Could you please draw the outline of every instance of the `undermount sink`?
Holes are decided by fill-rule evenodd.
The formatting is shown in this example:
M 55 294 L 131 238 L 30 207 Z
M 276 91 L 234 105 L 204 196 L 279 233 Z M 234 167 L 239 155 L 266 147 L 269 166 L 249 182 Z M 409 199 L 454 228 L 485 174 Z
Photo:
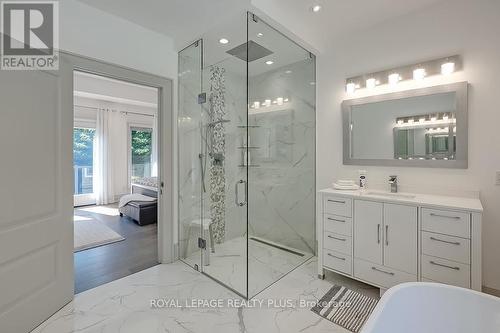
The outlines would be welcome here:
M 393 198 L 408 199 L 413 199 L 417 196 L 416 195 L 410 194 L 392 193 L 388 192 L 368 191 L 370 192 L 366 192 L 365 195 L 378 196 Z

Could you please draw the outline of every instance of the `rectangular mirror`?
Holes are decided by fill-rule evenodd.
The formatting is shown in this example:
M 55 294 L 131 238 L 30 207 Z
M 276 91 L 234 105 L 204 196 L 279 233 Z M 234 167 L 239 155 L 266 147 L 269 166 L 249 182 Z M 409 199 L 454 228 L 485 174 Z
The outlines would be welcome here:
M 343 149 L 344 164 L 349 165 L 410 166 L 445 168 L 467 168 L 468 139 L 467 116 L 467 82 L 457 83 L 347 100 L 342 103 L 344 140 Z

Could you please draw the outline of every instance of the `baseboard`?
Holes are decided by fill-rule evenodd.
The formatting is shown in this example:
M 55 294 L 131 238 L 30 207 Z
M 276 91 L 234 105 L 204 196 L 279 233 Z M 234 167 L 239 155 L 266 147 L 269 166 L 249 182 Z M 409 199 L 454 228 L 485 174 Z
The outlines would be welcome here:
M 498 297 L 500 297 L 500 290 L 499 290 L 492 288 L 483 286 L 482 291 L 485 293 Z

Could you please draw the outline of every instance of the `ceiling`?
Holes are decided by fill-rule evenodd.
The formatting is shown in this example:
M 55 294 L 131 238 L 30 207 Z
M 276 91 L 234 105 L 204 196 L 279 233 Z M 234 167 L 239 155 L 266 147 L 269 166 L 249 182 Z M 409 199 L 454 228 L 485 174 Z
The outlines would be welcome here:
M 158 89 L 106 77 L 77 71 L 74 71 L 74 96 L 129 105 L 139 106 L 153 109 L 154 113 L 156 113 L 158 97 Z
M 350 32 L 372 26 L 389 19 L 409 13 L 443 0 L 291 0 L 131 0 L 78 0 L 87 4 L 173 38 L 179 49 L 193 41 L 204 33 L 213 29 L 221 22 L 234 15 L 241 15 L 247 9 L 254 7 L 289 29 L 293 33 L 318 50 L 324 49 L 324 45 L 341 36 L 347 36 Z M 313 13 L 310 9 L 313 4 L 319 4 L 323 7 L 319 13 Z
M 83 3 L 120 17 L 149 29 L 171 37 L 179 49 L 183 48 L 196 39 L 204 32 L 208 31 L 219 23 L 222 19 L 244 12 L 251 0 L 139 0 L 77 0 Z

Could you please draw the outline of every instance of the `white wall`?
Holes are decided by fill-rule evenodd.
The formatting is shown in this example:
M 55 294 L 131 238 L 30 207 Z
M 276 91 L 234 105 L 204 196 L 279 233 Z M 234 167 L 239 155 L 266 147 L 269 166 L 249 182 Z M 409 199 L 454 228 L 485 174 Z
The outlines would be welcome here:
M 318 145 L 317 178 L 318 188 L 328 187 L 334 179 L 356 178 L 358 167 L 342 166 L 342 128 L 340 104 L 345 97 L 345 79 L 352 76 L 419 62 L 449 55 L 460 54 L 464 60 L 464 72 L 457 75 L 456 79 L 465 79 L 470 82 L 469 101 L 469 170 L 410 168 L 367 167 L 369 184 L 373 187 L 386 186 L 388 174 L 399 174 L 402 190 L 428 191 L 467 192 L 479 189 L 484 207 L 483 242 L 483 281 L 485 286 L 500 289 L 500 266 L 497 261 L 500 256 L 500 186 L 494 186 L 495 171 L 500 169 L 500 136 L 498 128 L 500 121 L 498 98 L 498 80 L 500 76 L 500 2 L 495 0 L 452 0 L 428 7 L 424 10 L 400 17 L 363 31 L 351 33 L 342 40 L 332 41 L 326 52 L 318 56 L 318 102 L 317 117 Z
M 148 72 L 173 79 L 177 77 L 177 54 L 172 39 L 166 36 L 142 27 L 131 22 L 104 12 L 74 0 L 60 1 L 60 48 L 63 50 L 132 68 Z

